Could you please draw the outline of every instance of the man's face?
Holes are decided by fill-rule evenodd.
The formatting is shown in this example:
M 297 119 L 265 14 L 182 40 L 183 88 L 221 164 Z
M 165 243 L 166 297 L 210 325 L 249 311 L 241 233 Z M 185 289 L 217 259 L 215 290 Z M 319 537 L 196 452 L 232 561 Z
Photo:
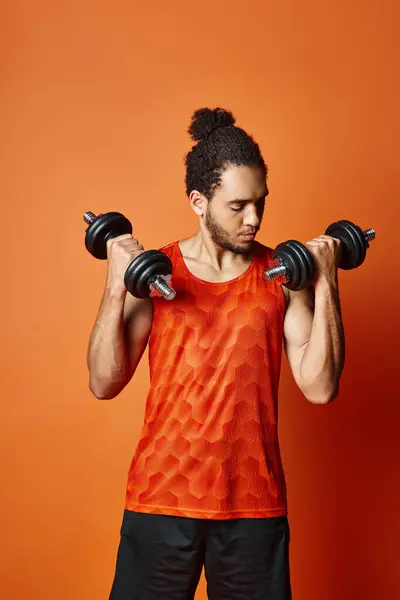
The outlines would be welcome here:
M 222 175 L 220 188 L 219 186 L 208 204 L 205 216 L 205 224 L 210 233 L 212 239 L 215 244 L 236 254 L 245 254 L 249 252 L 253 245 L 255 235 L 260 227 L 263 216 L 268 189 L 264 172 L 260 167 L 229 166 Z

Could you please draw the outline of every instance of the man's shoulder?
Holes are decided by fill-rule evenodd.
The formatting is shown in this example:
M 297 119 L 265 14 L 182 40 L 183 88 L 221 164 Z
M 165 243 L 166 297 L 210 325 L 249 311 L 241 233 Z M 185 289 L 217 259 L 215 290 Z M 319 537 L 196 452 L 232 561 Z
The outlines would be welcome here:
M 170 256 L 177 250 L 178 246 L 178 241 L 174 241 L 163 245 L 164 246 L 158 248 L 159 250 L 160 251 L 169 256 Z

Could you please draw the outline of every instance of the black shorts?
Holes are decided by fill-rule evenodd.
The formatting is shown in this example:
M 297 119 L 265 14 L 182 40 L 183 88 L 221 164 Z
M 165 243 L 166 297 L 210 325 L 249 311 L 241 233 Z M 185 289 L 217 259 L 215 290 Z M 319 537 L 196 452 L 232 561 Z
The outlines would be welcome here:
M 121 529 L 121 537 L 117 556 L 115 576 L 109 600 L 193 600 L 202 570 L 204 565 L 209 600 L 291 600 L 289 566 L 289 525 L 286 517 L 277 517 L 258 519 L 208 520 L 138 513 L 125 511 Z

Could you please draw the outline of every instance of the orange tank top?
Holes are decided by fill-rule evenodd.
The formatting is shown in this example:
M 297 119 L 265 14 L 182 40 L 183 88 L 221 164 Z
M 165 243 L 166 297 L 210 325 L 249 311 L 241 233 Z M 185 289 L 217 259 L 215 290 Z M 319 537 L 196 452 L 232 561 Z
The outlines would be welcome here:
M 171 301 L 154 297 L 153 323 L 149 341 L 150 387 L 146 404 L 143 429 L 129 470 L 126 497 L 126 509 L 139 512 L 208 519 L 256 518 L 285 515 L 287 511 L 285 480 L 278 441 L 277 424 L 278 409 L 277 402 L 282 350 L 285 297 L 278 282 L 264 282 L 262 273 L 271 257 L 271 249 L 256 242 L 252 262 L 244 273 L 231 281 L 213 283 L 200 280 L 187 269 L 177 241 L 161 249 L 173 262 L 172 284 L 177 296 Z

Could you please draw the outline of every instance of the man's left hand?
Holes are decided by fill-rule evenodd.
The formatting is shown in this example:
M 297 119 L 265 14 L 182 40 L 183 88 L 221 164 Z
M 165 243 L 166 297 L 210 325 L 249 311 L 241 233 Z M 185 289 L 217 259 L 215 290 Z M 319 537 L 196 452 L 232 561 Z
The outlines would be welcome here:
M 341 243 L 339 239 L 326 235 L 323 235 L 306 242 L 306 246 L 314 258 L 316 270 L 316 280 L 324 279 L 330 281 L 328 282 L 336 283 L 337 279 L 337 270 L 340 262 L 341 250 Z

